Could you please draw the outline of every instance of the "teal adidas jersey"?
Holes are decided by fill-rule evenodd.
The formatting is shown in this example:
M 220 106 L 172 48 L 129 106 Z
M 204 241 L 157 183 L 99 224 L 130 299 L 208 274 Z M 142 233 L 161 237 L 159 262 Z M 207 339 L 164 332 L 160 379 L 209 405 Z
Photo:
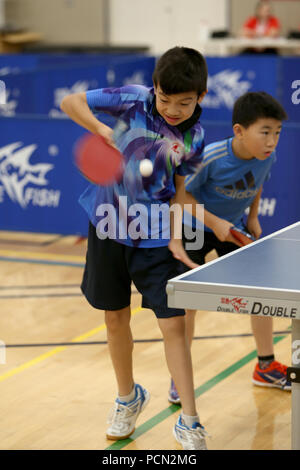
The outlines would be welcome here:
M 196 174 L 186 177 L 185 184 L 187 191 L 191 193 L 199 203 L 204 204 L 204 208 L 215 215 L 228 221 L 238 226 L 242 226 L 245 211 L 252 203 L 264 181 L 269 178 L 271 167 L 276 158 L 274 151 L 266 160 L 259 160 L 254 158 L 250 160 L 242 160 L 235 156 L 232 149 L 232 138 L 220 141 L 210 144 L 205 147 L 203 159 L 201 168 Z M 194 217 L 192 223 L 188 223 L 189 219 L 188 217 L 186 223 L 191 226 L 196 227 Z M 209 230 L 207 226 L 204 230 Z

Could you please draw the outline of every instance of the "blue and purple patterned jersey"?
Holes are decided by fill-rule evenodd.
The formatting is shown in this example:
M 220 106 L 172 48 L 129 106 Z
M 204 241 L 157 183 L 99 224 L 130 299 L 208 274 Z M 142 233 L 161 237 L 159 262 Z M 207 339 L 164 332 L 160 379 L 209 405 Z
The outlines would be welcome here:
M 116 144 L 125 159 L 125 170 L 121 181 L 110 186 L 90 185 L 80 197 L 80 203 L 87 212 L 92 223 L 97 229 L 98 236 L 108 236 L 119 242 L 130 246 L 147 247 L 167 246 L 170 237 L 168 220 L 169 208 L 169 200 L 175 195 L 174 174 L 185 176 L 194 173 L 201 165 L 204 146 L 204 133 L 199 120 L 201 109 L 197 104 L 193 117 L 178 126 L 171 126 L 156 112 L 154 89 L 136 85 L 131 85 L 120 88 L 99 89 L 86 92 L 87 102 L 93 112 L 105 112 L 122 121 L 125 128 L 116 138 Z M 143 178 L 139 171 L 139 163 L 145 158 L 150 159 L 153 165 L 153 174 Z

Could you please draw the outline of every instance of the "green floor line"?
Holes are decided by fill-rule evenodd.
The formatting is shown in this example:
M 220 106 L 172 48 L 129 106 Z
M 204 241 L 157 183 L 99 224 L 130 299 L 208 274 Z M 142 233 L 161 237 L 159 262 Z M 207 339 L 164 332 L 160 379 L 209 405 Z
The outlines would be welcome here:
M 131 438 L 114 442 L 114 443 L 104 450 L 121 450 L 140 436 L 154 427 L 179 410 L 179 406 L 175 405 L 170 405 L 169 407 L 154 416 L 137 428 Z M 195 396 L 197 398 L 215 386 L 248 363 L 257 357 L 257 351 L 253 350 L 248 354 L 200 386 L 195 391 Z M 278 336 L 273 338 L 273 343 L 276 344 L 287 336 Z

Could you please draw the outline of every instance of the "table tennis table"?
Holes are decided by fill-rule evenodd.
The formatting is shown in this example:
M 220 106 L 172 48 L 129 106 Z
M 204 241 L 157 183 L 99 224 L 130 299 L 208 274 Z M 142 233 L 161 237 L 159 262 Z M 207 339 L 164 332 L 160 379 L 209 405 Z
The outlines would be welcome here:
M 291 445 L 293 450 L 300 450 L 300 221 L 237 250 L 181 275 L 169 280 L 167 285 L 168 305 L 172 307 L 264 316 L 269 316 L 275 318 L 290 318 L 292 323 L 292 365 L 288 369 L 288 377 L 292 384 L 292 390 Z

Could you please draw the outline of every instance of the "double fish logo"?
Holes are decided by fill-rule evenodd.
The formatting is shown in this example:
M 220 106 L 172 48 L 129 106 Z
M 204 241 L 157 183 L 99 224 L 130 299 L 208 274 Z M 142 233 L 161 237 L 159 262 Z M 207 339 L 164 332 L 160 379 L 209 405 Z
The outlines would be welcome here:
M 222 297 L 221 299 L 221 303 L 223 304 L 232 305 L 233 308 L 236 312 L 240 313 L 241 309 L 243 309 L 247 307 L 247 305 L 248 301 L 246 299 L 246 301 L 242 298 L 237 297 L 231 298 L 226 297 Z
M 244 299 L 235 297 L 236 298 L 231 299 L 231 301 L 230 301 L 233 307 L 236 312 L 239 312 L 241 308 L 246 308 L 247 304 L 247 301 L 243 301 L 243 300 Z
M 22 208 L 26 208 L 32 195 L 32 191 L 26 190 L 27 185 L 31 183 L 40 187 L 48 185 L 48 180 L 46 178 L 46 174 L 53 169 L 54 165 L 46 163 L 30 164 L 30 158 L 38 146 L 35 143 L 22 148 L 22 142 L 16 142 L 0 148 L 0 180 L 7 194 L 12 201 L 19 203 Z
M 217 109 L 223 107 L 225 107 L 231 111 L 237 98 L 247 92 L 252 87 L 252 83 L 248 80 L 243 80 L 242 78 L 243 72 L 239 70 L 233 70 L 227 69 L 208 77 L 208 89 L 209 91 L 202 102 L 201 106 L 203 107 Z

